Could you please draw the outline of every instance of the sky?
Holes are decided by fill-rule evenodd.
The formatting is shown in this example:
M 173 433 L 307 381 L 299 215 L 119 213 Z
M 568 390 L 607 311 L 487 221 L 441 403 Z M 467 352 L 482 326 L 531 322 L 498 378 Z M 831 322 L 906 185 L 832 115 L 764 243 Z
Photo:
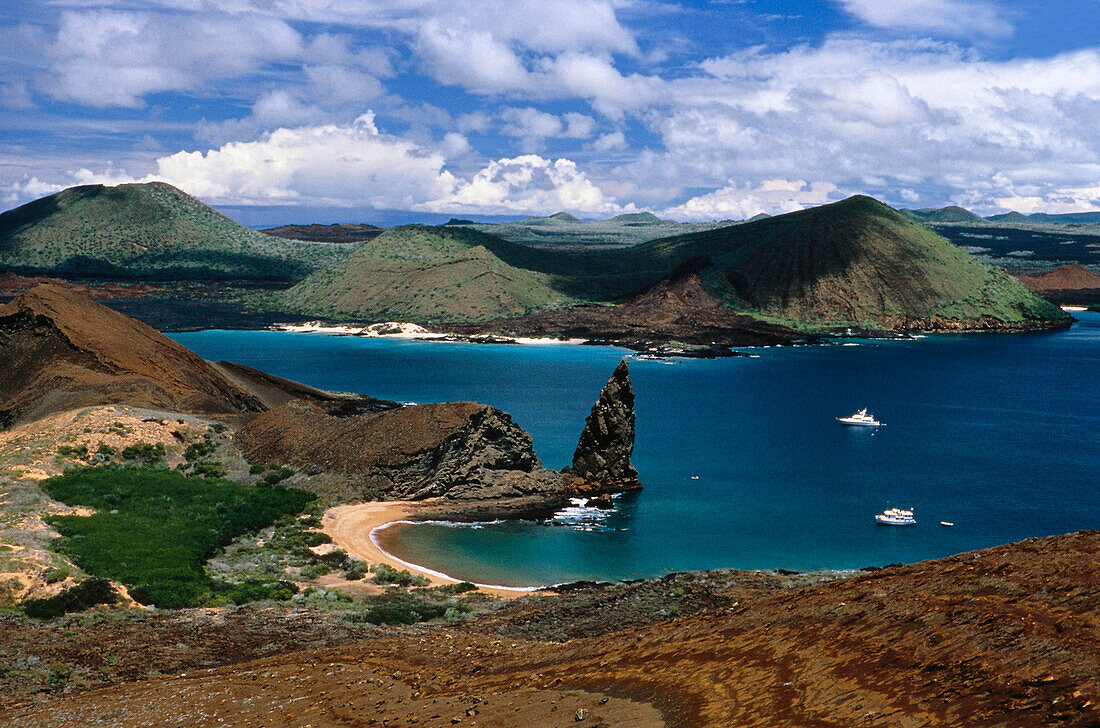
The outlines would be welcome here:
M 397 222 L 465 217 L 492 219 L 565 211 L 590 219 L 644 210 L 678 220 L 740 219 L 801 209 L 860 193 L 902 208 L 962 205 L 985 215 L 1009 210 L 1058 213 L 1100 209 L 1100 0 L 790 0 L 189 0 L 25 0 L 0 4 L 0 210 L 79 184 L 166 181 L 249 224 L 293 222 Z

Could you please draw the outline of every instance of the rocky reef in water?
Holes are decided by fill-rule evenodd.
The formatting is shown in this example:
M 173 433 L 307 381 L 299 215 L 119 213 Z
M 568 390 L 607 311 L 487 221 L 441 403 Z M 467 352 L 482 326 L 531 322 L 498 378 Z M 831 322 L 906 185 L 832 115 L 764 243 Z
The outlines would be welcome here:
M 634 393 L 627 362 L 623 359 L 601 392 L 586 421 L 573 456 L 572 465 L 564 471 L 566 491 L 571 495 L 598 496 L 607 502 L 607 494 L 640 489 L 638 474 L 631 461 L 634 446 L 636 419 L 634 404 Z

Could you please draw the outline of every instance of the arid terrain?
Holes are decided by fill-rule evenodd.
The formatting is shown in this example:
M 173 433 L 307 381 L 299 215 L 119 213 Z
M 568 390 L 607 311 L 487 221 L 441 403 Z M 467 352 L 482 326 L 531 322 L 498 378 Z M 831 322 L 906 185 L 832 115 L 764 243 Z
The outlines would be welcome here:
M 584 588 L 554 597 L 533 594 L 460 624 L 362 629 L 319 614 L 244 608 L 217 613 L 200 610 L 120 619 L 95 618 L 89 628 L 6 619 L 0 625 L 7 665 L 53 665 L 59 671 L 92 673 L 86 687 L 68 685 L 36 695 L 6 695 L 8 726 L 180 725 L 365 726 L 377 725 L 601 726 L 1095 726 L 1100 717 L 1100 532 L 1085 532 L 1021 543 L 814 584 L 814 577 L 738 572 L 700 573 L 626 585 Z

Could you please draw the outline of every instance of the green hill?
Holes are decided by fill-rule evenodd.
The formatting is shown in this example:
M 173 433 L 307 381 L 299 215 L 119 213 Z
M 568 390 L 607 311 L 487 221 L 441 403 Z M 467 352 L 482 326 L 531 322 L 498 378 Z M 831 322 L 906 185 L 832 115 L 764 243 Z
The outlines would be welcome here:
M 315 273 L 289 289 L 265 297 L 266 305 L 283 310 L 336 317 L 340 316 L 374 320 L 392 319 L 422 322 L 462 320 L 471 321 L 516 316 L 539 309 L 572 304 L 576 299 L 554 288 L 552 275 L 505 262 L 498 252 L 519 263 L 530 264 L 537 253 L 500 239 L 461 227 L 406 226 L 394 228 L 356 249 L 343 260 Z
M 244 279 L 262 281 L 295 281 L 346 253 L 345 246 L 282 240 L 242 226 L 171 185 L 155 182 L 115 186 L 91 185 L 71 188 L 0 214 L 0 266 L 20 272 L 151 279 Z
M 653 285 L 690 260 L 697 260 L 700 280 L 720 295 L 726 307 L 770 320 L 810 327 L 856 325 L 891 328 L 972 328 L 1023 327 L 1066 318 L 1061 310 L 1029 292 L 1004 272 L 981 263 L 918 222 L 870 198 L 858 196 L 833 204 L 753 222 L 649 241 L 631 247 L 589 252 L 534 248 L 464 228 L 405 227 L 391 230 L 353 252 L 348 258 L 275 297 L 272 302 L 294 312 L 417 320 L 479 320 L 511 316 L 585 300 L 614 302 Z
M 943 223 L 948 222 L 981 222 L 983 218 L 964 208 L 957 206 L 949 206 L 941 208 L 930 208 L 914 210 L 901 210 L 907 215 L 923 222 Z
M 581 222 L 578 218 L 566 212 L 562 211 L 546 217 L 528 217 L 521 221 L 521 224 L 528 225 L 547 225 L 572 224 Z
M 935 329 L 953 320 L 965 328 L 998 322 L 1011 326 L 1065 319 L 1063 311 L 1027 291 L 1005 272 L 983 264 L 916 221 L 871 198 L 858 196 L 836 203 L 755 222 L 647 243 L 636 249 L 635 269 L 648 268 L 651 275 L 693 257 L 705 256 L 714 263 L 703 275 L 725 294 L 731 307 L 798 324 L 856 324 L 904 329 L 927 319 Z
M 665 221 L 650 212 L 646 212 L 621 214 L 608 219 L 608 222 L 630 225 L 641 225 L 658 224 Z

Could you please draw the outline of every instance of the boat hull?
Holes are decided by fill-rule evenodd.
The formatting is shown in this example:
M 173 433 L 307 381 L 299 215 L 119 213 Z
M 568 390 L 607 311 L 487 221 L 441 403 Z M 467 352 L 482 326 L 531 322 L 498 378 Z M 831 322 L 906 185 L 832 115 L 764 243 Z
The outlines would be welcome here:
M 845 418 L 837 418 L 837 420 L 841 425 L 856 427 L 878 427 L 883 426 L 881 422 L 852 421 Z
M 883 525 L 900 526 L 911 526 L 916 525 L 915 519 L 894 519 L 880 514 L 875 516 L 876 522 Z

